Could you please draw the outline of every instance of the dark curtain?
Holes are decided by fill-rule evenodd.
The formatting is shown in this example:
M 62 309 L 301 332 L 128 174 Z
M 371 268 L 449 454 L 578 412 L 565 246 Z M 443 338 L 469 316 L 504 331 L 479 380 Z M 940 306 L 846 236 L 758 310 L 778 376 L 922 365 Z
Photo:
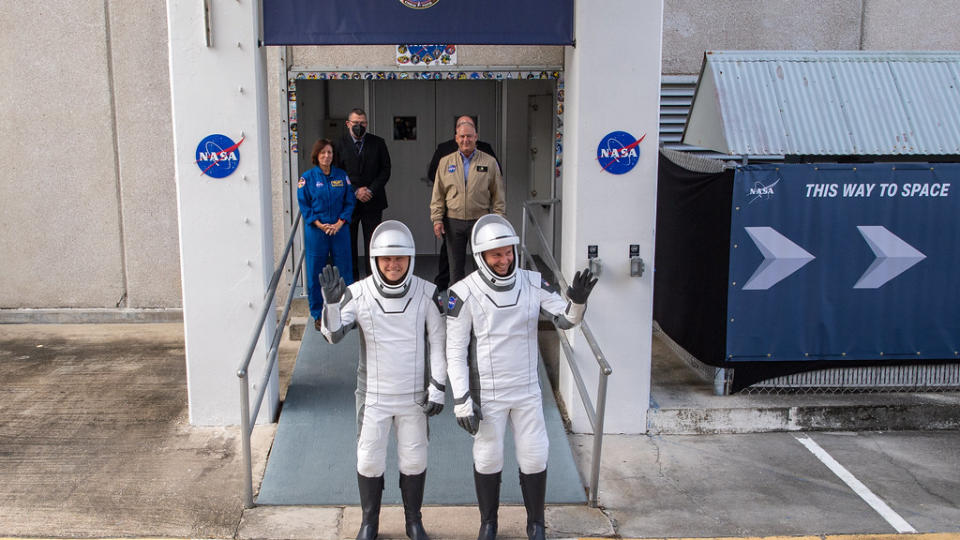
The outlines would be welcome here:
M 733 169 L 717 173 L 701 173 L 688 170 L 674 163 L 661 154 L 659 159 L 654 286 L 654 318 L 669 336 L 700 361 L 715 366 L 724 366 L 732 190 L 734 177 Z

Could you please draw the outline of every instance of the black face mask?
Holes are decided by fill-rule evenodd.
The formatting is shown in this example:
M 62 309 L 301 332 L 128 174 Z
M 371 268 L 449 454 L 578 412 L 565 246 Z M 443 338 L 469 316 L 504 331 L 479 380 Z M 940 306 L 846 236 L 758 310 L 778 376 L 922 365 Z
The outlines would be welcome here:
M 355 138 L 358 139 L 362 138 L 365 132 L 365 128 L 362 124 L 356 123 L 352 125 L 351 130 Z

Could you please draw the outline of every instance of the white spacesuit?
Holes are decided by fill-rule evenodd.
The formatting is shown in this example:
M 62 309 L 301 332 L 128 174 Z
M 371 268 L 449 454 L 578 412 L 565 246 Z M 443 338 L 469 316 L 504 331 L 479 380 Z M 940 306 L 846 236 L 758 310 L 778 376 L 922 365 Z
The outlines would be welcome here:
M 571 328 L 582 320 L 586 299 L 596 281 L 589 272 L 578 273 L 568 291 L 571 301 L 565 300 L 535 272 L 516 268 L 517 235 L 509 222 L 501 216 L 490 214 L 480 218 L 472 231 L 471 244 L 478 269 L 451 287 L 447 307 L 447 355 L 449 377 L 455 400 L 455 412 L 459 425 L 475 436 L 473 449 L 475 485 L 482 520 L 479 538 L 496 538 L 500 480 L 503 464 L 503 441 L 508 418 L 513 429 L 521 486 L 528 517 L 527 531 L 529 538 L 543 538 L 543 519 L 548 449 L 549 445 L 544 421 L 538 371 L 537 326 L 542 311 L 561 329 Z
M 445 349 L 445 329 L 441 306 L 437 304 L 435 286 L 413 275 L 415 249 L 412 234 L 401 222 L 389 220 L 380 224 L 373 233 L 370 244 L 370 262 L 372 275 L 346 288 L 335 267 L 326 267 L 320 279 L 325 301 L 320 331 L 329 342 L 336 343 L 351 329 L 359 327 L 361 343 L 356 396 L 358 429 L 357 466 L 363 521 L 358 538 L 376 538 L 388 440 L 391 424 L 396 428 L 400 485 L 407 523 L 407 533 L 410 538 L 428 538 L 422 527 L 420 511 L 426 474 L 428 437 L 427 416 L 437 414 L 443 407 L 446 375 Z M 392 272 L 396 280 L 388 279 Z M 405 270 L 399 263 L 408 264 Z

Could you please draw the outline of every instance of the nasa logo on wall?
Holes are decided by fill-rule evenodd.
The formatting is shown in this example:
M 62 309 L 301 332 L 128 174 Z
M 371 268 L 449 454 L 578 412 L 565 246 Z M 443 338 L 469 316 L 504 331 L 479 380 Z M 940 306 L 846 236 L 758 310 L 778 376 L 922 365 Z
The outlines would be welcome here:
M 400 0 L 401 4 L 407 7 L 414 9 L 426 9 L 431 7 L 435 5 L 439 0 Z
M 240 159 L 240 154 L 238 148 L 245 138 L 242 138 L 236 143 L 227 136 L 219 134 L 212 134 L 201 140 L 196 149 L 196 162 L 201 171 L 201 175 L 205 175 L 215 178 L 225 178 L 237 170 Z
M 623 131 L 616 131 L 608 134 L 601 139 L 597 151 L 597 159 L 602 169 L 612 174 L 623 174 L 629 172 L 638 163 L 641 152 L 638 145 L 645 139 L 645 134 L 636 140 L 631 134 Z

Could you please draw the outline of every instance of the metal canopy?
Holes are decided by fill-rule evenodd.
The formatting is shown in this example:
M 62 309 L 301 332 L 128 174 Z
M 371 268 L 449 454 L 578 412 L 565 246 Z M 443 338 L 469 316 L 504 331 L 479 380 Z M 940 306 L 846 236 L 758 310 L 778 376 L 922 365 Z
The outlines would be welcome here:
M 706 51 L 692 107 L 682 138 L 683 143 L 734 155 L 960 155 L 960 52 L 805 51 Z

